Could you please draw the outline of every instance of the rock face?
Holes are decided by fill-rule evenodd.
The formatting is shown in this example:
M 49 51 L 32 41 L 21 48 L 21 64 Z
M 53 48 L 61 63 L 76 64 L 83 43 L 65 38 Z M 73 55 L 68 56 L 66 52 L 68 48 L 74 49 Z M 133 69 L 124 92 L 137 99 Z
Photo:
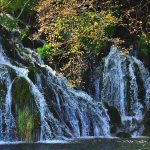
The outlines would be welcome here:
M 90 96 L 85 93 L 81 91 L 74 90 L 68 87 L 66 79 L 62 77 L 54 71 L 49 67 L 43 64 L 43 63 L 39 56 L 33 51 L 28 48 L 24 48 L 20 42 L 14 39 L 9 38 L 2 35 L 0 43 L 0 141 L 15 141 L 19 140 L 26 141 L 41 141 L 50 140 L 54 138 L 62 138 L 67 137 L 67 138 L 87 136 L 110 136 L 109 118 L 102 104 L 95 101 Z

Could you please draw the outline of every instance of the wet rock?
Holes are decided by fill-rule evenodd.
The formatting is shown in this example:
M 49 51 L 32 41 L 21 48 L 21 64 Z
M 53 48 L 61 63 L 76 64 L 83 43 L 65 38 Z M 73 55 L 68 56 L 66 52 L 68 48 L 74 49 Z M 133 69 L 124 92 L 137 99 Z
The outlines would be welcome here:
M 116 134 L 117 137 L 124 138 L 130 138 L 132 136 L 128 133 L 124 132 L 120 132 Z
M 148 111 L 145 116 L 143 120 L 144 126 L 145 128 L 142 134 L 144 136 L 150 136 L 150 111 Z
M 29 66 L 28 68 L 29 74 L 28 72 L 28 76 L 32 81 L 34 84 L 35 82 L 35 70 L 33 66 Z
M 104 105 L 107 110 L 107 112 L 110 118 L 111 129 L 110 130 L 112 134 L 117 132 L 117 130 L 121 125 L 121 118 L 120 114 L 116 108 L 112 106 L 109 106 L 105 101 Z

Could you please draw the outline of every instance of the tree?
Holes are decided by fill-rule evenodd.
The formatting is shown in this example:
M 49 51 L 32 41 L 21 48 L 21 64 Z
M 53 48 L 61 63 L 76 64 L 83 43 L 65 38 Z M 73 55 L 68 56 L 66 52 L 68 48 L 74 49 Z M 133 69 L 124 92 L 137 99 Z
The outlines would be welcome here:
M 86 0 L 79 1 L 77 0 L 69 0 L 71 1 L 63 0 L 58 1 L 54 0 L 45 0 L 40 2 L 38 8 L 37 6 L 37 11 L 39 16 L 38 21 L 39 19 L 39 31 L 38 35 L 44 36 L 47 41 L 53 48 L 50 56 L 49 57 L 49 64 L 52 64 L 56 69 L 60 71 L 68 78 L 72 81 L 73 85 L 81 83 L 81 77 L 82 73 L 87 67 L 88 62 L 88 58 L 93 58 L 100 53 L 105 46 L 107 42 L 111 41 L 112 37 L 115 32 L 116 26 L 120 19 L 116 18 L 110 10 L 106 10 L 96 11 L 94 5 L 94 1 Z
M 3 12 L 11 13 L 12 14 L 17 13 L 18 17 L 20 13 L 24 11 L 27 12 L 31 12 L 38 2 L 38 0 L 0 0 L 0 11 Z

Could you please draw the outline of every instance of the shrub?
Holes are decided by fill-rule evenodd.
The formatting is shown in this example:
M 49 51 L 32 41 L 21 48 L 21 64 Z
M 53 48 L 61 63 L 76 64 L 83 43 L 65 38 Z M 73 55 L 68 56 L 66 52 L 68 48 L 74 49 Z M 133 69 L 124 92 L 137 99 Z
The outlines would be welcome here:
M 11 17 L 11 16 L 4 14 L 3 13 L 0 17 L 0 24 L 5 27 L 8 31 L 12 31 L 17 25 L 17 19 Z
M 46 59 L 46 57 L 50 56 L 50 55 L 52 51 L 52 46 L 50 45 L 46 45 L 48 44 L 44 45 L 42 48 L 38 48 L 37 50 L 38 54 L 42 57 L 40 58 Z
M 57 4 L 55 0 L 44 0 L 39 3 L 37 10 L 39 14 L 39 19 L 38 17 L 40 27 L 39 31 L 39 35 L 44 35 L 48 43 L 50 43 L 53 47 L 53 56 L 57 56 L 57 60 L 53 57 L 47 55 L 51 64 L 57 64 L 59 59 L 59 67 L 55 67 L 60 71 L 69 79 L 75 83 L 74 81 L 81 82 L 81 75 L 87 67 L 87 59 L 94 59 L 96 55 L 100 54 L 102 49 L 105 47 L 106 43 L 110 41 L 115 31 L 115 27 L 118 23 L 120 19 L 116 18 L 110 10 L 103 10 L 99 12 L 95 11 L 94 12 L 93 3 L 91 0 L 87 5 L 86 1 L 81 2 L 73 0 L 68 1 L 64 0 L 60 0 Z
M 147 35 L 143 33 L 140 37 L 139 39 L 140 49 L 141 53 L 145 55 L 149 55 L 148 54 L 150 51 L 150 46 L 149 48 L 150 43 L 150 39 Z
M 3 11 L 5 11 L 9 13 L 13 13 L 17 11 L 19 11 L 23 9 L 24 9 L 25 12 L 31 12 L 38 2 L 38 0 L 1 0 L 0 3 L 0 9 Z

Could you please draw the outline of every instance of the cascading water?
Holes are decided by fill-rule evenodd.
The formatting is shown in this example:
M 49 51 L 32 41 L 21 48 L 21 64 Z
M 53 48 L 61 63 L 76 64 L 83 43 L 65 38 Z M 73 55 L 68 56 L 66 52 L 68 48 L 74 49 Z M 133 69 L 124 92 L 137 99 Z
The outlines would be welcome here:
M 101 104 L 96 102 L 89 96 L 85 92 L 76 91 L 67 87 L 66 83 L 66 79 L 64 79 L 55 72 L 49 67 L 43 64 L 43 63 L 37 54 L 29 49 L 25 49 L 21 51 L 16 50 L 15 57 L 12 58 L 7 56 L 1 45 L 0 47 L 0 80 L 4 86 L 1 93 L 0 116 L 0 140 L 3 141 L 29 140 L 35 141 L 39 140 L 44 141 L 50 140 L 54 138 L 90 136 L 110 136 L 109 125 L 109 118 L 105 110 Z M 23 88 L 19 88 L 20 84 L 24 83 Z M 37 117 L 33 117 L 34 113 L 35 112 Z M 22 122 L 26 120 L 26 125 Z
M 141 135 L 144 129 L 142 122 L 145 113 L 146 107 L 146 106 L 149 102 L 149 85 L 150 81 L 149 74 L 148 72 L 140 61 L 133 57 L 124 54 L 115 47 L 112 47 L 112 48 L 109 54 L 104 60 L 104 64 L 103 77 L 99 80 L 103 83 L 99 83 L 102 85 L 101 96 L 102 101 L 107 103 L 110 107 L 112 106 L 116 108 L 119 112 L 121 117 L 121 122 L 122 124 L 120 128 L 121 131 L 128 132 L 132 134 L 132 136 L 137 136 Z M 142 97 L 140 96 L 145 93 L 143 92 L 147 93 Z M 142 94 L 140 92 L 142 88 Z
M 124 54 L 116 48 L 112 48 L 109 54 L 102 63 L 99 68 L 96 68 L 91 80 L 93 89 L 91 93 L 89 92 L 94 98 L 83 92 L 72 89 L 67 86 L 67 80 L 58 74 L 49 67 L 45 65 L 37 53 L 29 49 L 23 47 L 21 43 L 13 43 L 4 41 L 13 49 L 5 48 L 5 44 L 0 43 L 0 141 L 16 141 L 20 140 L 25 141 L 48 141 L 52 139 L 56 139 L 93 136 L 110 136 L 110 131 L 112 134 L 112 117 L 114 118 L 117 116 L 111 116 L 111 110 L 118 112 L 121 122 L 117 127 L 115 135 L 119 132 L 128 132 L 133 136 L 138 136 L 142 134 L 144 127 L 142 122 L 145 114 L 150 108 L 150 78 L 148 70 L 147 71 L 142 62 L 133 57 Z M 107 112 L 104 106 L 108 109 Z
M 15 70 L 18 75 L 24 77 L 29 83 L 31 87 L 31 91 L 35 98 L 35 100 L 40 112 L 41 124 L 41 128 L 40 139 L 41 141 L 46 140 L 51 140 L 52 136 L 51 134 L 51 130 L 46 120 L 46 119 L 53 120 L 56 125 L 58 124 L 57 120 L 53 117 L 49 110 L 48 111 L 47 105 L 43 96 L 38 89 L 32 82 L 28 77 L 28 71 L 27 69 L 14 66 L 7 60 L 6 56 L 3 55 L 4 51 L 3 53 L 0 53 L 0 55 L 2 59 L 2 63 L 3 65 L 7 65 Z M 11 119 L 13 118 L 11 112 L 11 84 L 9 83 L 10 81 L 8 80 L 8 87 L 7 92 L 8 92 L 6 96 L 6 107 L 5 122 L 7 127 L 5 135 L 9 137 L 9 130 L 11 130 L 11 128 L 10 124 L 13 124 L 14 121 Z M 5 139 L 8 140 L 10 139 Z M 59 126 L 58 127 L 59 129 Z
M 4 75 L 0 73 L 0 76 L 3 77 L 4 81 L 5 83 L 6 81 L 6 89 L 7 91 L 5 99 L 5 106 L 2 106 L 0 109 L 0 134 L 1 132 L 0 140 L 9 141 L 7 140 L 11 141 L 13 139 L 13 135 L 12 137 L 15 127 L 15 123 L 14 118 L 11 112 L 11 87 L 12 83 L 10 78 L 9 76 L 5 74 L 5 77 Z M 1 96 L 1 103 L 3 103 L 2 100 L 3 100 Z M 5 123 L 5 128 L 4 126 Z M 4 123 L 3 121 L 4 119 Z
M 12 103 L 11 94 L 12 83 L 10 77 L 8 77 L 7 82 L 7 92 L 6 96 L 5 111 L 5 116 L 4 114 L 5 118 L 5 122 L 6 126 L 5 137 L 6 140 L 13 140 L 13 139 L 12 135 L 15 133 L 13 133 L 15 129 L 15 122 L 14 118 L 12 114 L 11 107 Z

